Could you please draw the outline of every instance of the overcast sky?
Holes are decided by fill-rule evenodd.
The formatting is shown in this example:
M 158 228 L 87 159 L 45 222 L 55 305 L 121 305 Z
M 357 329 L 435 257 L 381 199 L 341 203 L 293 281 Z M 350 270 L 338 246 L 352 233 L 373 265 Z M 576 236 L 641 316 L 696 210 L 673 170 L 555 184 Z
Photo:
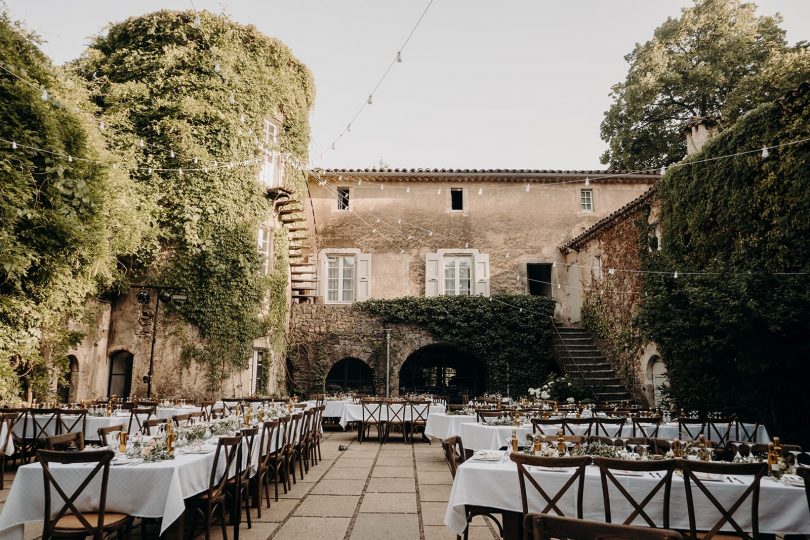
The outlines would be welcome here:
M 393 167 L 586 169 L 601 168 L 598 158 L 606 146 L 599 136 L 599 125 L 610 102 L 608 95 L 611 85 L 623 79 L 628 68 L 623 58 L 637 42 L 648 40 L 657 26 L 692 1 L 685 0 L 435 0 L 402 56 L 403 64 L 397 64 L 347 136 L 317 164 L 329 167 L 371 167 L 381 160 Z M 311 156 L 315 162 L 360 107 L 427 4 L 425 0 L 193 0 L 197 9 L 228 13 L 235 21 L 254 24 L 262 31 L 283 40 L 314 73 L 318 94 L 311 120 L 312 133 Z M 190 9 L 192 0 L 6 0 L 10 14 L 46 39 L 43 49 L 58 64 L 79 56 L 90 38 L 111 22 L 163 8 Z M 810 38 L 810 0 L 759 0 L 760 14 L 782 13 L 790 43 Z

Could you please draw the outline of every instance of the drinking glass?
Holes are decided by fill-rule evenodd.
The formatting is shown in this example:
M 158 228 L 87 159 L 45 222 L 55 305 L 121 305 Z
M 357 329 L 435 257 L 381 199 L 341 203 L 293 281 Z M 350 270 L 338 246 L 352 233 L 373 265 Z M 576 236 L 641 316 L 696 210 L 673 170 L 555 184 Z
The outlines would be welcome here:
M 742 443 L 740 442 L 734 442 L 730 443 L 735 447 L 735 455 L 732 461 L 736 463 L 740 462 L 742 458 L 739 452 L 739 448 Z

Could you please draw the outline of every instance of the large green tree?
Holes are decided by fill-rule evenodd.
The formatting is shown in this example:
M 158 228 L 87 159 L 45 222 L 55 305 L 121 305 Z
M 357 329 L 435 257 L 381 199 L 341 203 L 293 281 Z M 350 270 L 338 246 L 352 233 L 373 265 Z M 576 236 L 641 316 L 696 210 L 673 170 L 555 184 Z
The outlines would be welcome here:
M 92 107 L 81 82 L 53 66 L 37 47 L 37 39 L 0 12 L 0 182 L 2 186 L 0 200 L 0 401 L 13 401 L 25 389 L 28 396 L 45 397 L 68 347 L 81 336 L 69 330 L 68 320 L 81 321 L 87 298 L 120 281 L 119 257 L 134 252 L 150 228 L 139 218 L 143 201 L 137 185 L 130 180 L 125 167 L 112 168 L 115 158 L 106 150 L 97 122 L 90 113 Z M 26 380 L 26 388 L 19 388 L 20 379 Z
M 308 69 L 280 42 L 248 26 L 205 12 L 163 10 L 112 25 L 107 33 L 97 38 L 73 68 L 85 79 L 107 125 L 110 144 L 134 163 L 133 177 L 150 192 L 159 207 L 154 216 L 159 229 L 159 247 L 133 261 L 134 279 L 184 287 L 189 300 L 176 308 L 185 320 L 195 325 L 201 339 L 188 339 L 182 358 L 198 362 L 204 369 L 211 390 L 234 368 L 243 367 L 251 356 L 254 339 L 268 334 L 271 321 L 263 315 L 262 303 L 269 291 L 277 291 L 270 303 L 283 310 L 285 295 L 278 283 L 286 281 L 286 273 L 269 279 L 260 275 L 260 262 L 256 250 L 256 235 L 260 224 L 268 218 L 270 206 L 257 180 L 260 164 L 250 161 L 261 156 L 266 119 L 280 118 L 280 149 L 305 160 L 309 138 L 308 115 L 314 99 L 314 82 Z M 303 184 L 303 176 L 287 169 L 286 179 Z M 159 386 L 158 391 L 171 393 L 174 389 Z
M 779 16 L 756 16 L 756 5 L 738 0 L 696 0 L 694 6 L 683 9 L 680 18 L 670 18 L 655 30 L 652 39 L 635 47 L 625 58 L 630 65 L 626 79 L 611 88 L 612 103 L 601 125 L 601 136 L 610 146 L 600 159 L 613 168 L 636 169 L 655 169 L 679 160 L 686 154 L 686 147 L 681 133 L 685 120 L 692 116 L 718 116 L 727 128 L 746 112 L 810 78 L 810 55 L 804 42 L 788 48 Z

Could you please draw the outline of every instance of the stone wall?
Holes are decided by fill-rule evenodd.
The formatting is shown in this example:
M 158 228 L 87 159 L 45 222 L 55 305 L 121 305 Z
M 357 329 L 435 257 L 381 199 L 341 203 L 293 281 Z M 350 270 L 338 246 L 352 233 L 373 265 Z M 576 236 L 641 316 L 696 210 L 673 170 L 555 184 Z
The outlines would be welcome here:
M 323 392 L 326 375 L 334 364 L 347 357 L 358 358 L 369 365 L 374 373 L 376 391 L 380 394 L 385 394 L 386 370 L 386 327 L 380 319 L 349 305 L 295 304 L 292 309 L 288 368 L 295 392 L 303 394 Z M 400 369 L 410 354 L 421 348 L 438 342 L 430 333 L 416 326 L 400 324 L 387 325 L 390 330 L 390 387 L 392 395 L 398 395 Z

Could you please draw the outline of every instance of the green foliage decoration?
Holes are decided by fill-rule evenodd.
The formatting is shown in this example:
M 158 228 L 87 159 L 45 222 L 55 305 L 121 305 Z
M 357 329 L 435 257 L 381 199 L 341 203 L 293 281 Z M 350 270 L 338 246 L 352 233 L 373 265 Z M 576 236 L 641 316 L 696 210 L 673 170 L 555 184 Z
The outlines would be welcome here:
M 149 239 L 149 227 L 138 218 L 140 212 L 149 210 L 151 205 L 123 168 L 113 169 L 107 164 L 113 161 L 91 112 L 93 107 L 81 82 L 52 65 L 37 46 L 37 38 L 12 22 L 5 12 L 0 13 L 0 139 L 17 142 L 16 150 L 9 142 L 0 142 L 0 171 L 3 195 L 0 199 L 0 401 L 14 402 L 22 390 L 27 401 L 34 397 L 44 400 L 52 397 L 52 382 L 65 371 L 67 349 L 79 342 L 82 336 L 68 327 L 68 321 L 82 321 L 86 298 L 123 281 L 120 257 L 136 252 L 137 246 Z
M 654 169 L 680 160 L 687 150 L 680 130 L 690 116 L 720 116 L 727 128 L 746 112 L 772 99 L 810 77 L 810 55 L 804 42 L 791 47 L 787 46 L 780 16 L 757 16 L 755 4 L 736 0 L 696 0 L 694 5 L 683 9 L 680 17 L 668 19 L 657 28 L 649 41 L 638 45 L 625 58 L 630 67 L 625 80 L 613 86 L 611 92 L 613 103 L 606 113 L 601 126 L 601 136 L 610 145 L 601 160 L 614 168 L 635 169 Z
M 258 227 L 270 217 L 270 205 L 257 181 L 259 166 L 239 163 L 262 155 L 259 146 L 264 144 L 265 120 L 278 121 L 280 130 L 279 150 L 305 160 L 309 138 L 308 115 L 314 99 L 314 86 L 311 74 L 281 42 L 223 17 L 200 11 L 200 26 L 195 25 L 195 11 L 172 12 L 163 10 L 112 25 L 105 34 L 95 39 L 86 53 L 72 68 L 85 79 L 107 125 L 110 144 L 137 167 L 133 174 L 159 207 L 152 217 L 159 231 L 159 243 L 139 254 L 131 263 L 134 279 L 186 288 L 189 301 L 172 307 L 200 330 L 201 342 L 187 343 L 182 357 L 204 366 L 209 391 L 217 388 L 232 369 L 245 367 L 251 355 L 253 340 L 272 329 L 276 337 L 283 331 L 278 312 L 287 303 L 280 293 L 282 280 L 286 283 L 286 264 L 278 264 L 269 279 L 260 275 L 260 260 L 255 248 Z M 286 169 L 286 187 L 305 193 L 304 174 Z M 261 304 L 269 291 L 272 295 L 269 313 Z
M 437 340 L 450 343 L 486 362 L 488 379 L 488 391 L 506 393 L 508 384 L 511 395 L 525 395 L 529 387 L 556 369 L 552 354 L 554 301 L 543 297 L 524 295 L 499 295 L 491 298 L 477 296 L 402 297 L 394 299 L 370 300 L 356 304 L 357 308 L 381 317 L 387 323 L 402 323 L 416 325 L 430 332 Z
M 780 272 L 810 273 L 810 234 L 808 176 L 810 169 L 810 145 L 806 142 L 772 150 L 766 159 L 759 152 L 672 169 L 658 185 L 663 229 L 662 251 L 645 253 L 641 268 L 663 273 L 645 276 L 644 299 L 637 322 L 647 337 L 658 344 L 668 371 L 671 396 L 679 407 L 706 410 L 724 410 L 768 421 L 786 441 L 808 444 L 804 415 L 810 406 L 806 384 L 810 354 L 810 276 L 776 274 Z M 711 140 L 693 159 L 703 159 L 810 138 L 810 86 L 805 84 L 791 96 L 760 107 L 743 117 L 735 126 Z M 710 273 L 690 276 L 689 271 Z M 672 269 L 680 271 L 675 279 Z

